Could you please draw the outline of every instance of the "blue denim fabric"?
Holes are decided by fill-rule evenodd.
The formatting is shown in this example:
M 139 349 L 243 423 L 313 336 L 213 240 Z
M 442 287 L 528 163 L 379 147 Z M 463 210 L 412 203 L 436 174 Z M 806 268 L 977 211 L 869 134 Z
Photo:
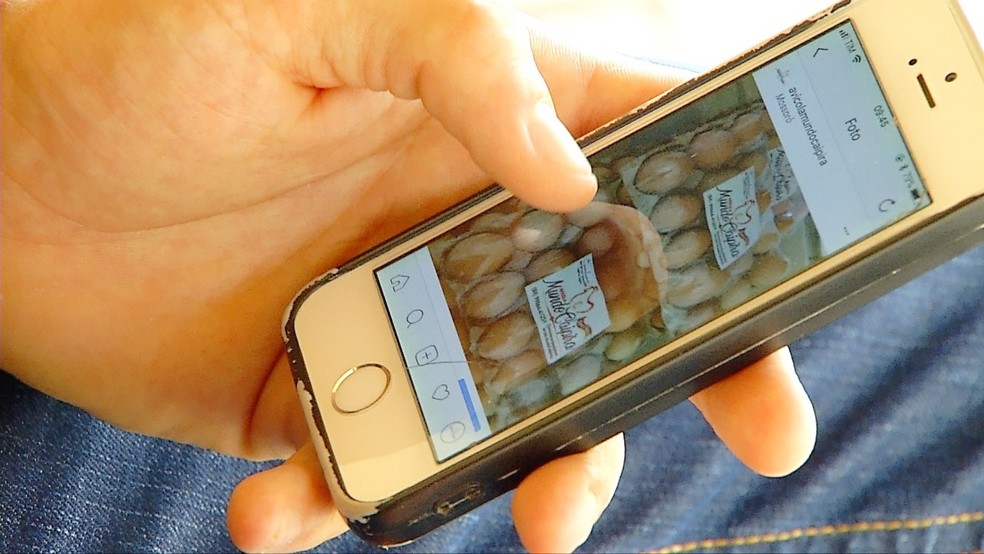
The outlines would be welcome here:
M 816 453 L 803 469 L 786 479 L 768 479 L 751 474 L 728 454 L 690 405 L 679 405 L 627 434 L 628 457 L 621 488 L 583 551 L 644 551 L 664 548 L 677 551 L 795 552 L 984 551 L 984 278 L 984 248 L 978 248 L 792 346 L 801 376 L 817 407 L 820 431 Z M 95 551 L 234 551 L 225 531 L 224 505 L 236 481 L 263 466 L 172 443 L 127 434 L 23 386 L 3 374 L 0 387 L 0 551 L 90 552 Z M 519 551 L 504 496 L 398 552 Z M 374 551 L 349 534 L 318 547 L 319 552 Z

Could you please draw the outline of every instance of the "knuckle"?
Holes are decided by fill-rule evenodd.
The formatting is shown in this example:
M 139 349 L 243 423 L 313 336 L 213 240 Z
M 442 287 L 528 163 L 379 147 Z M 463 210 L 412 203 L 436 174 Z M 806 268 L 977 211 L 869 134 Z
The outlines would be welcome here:
M 454 40 L 468 47 L 470 51 L 479 52 L 491 50 L 497 45 L 515 43 L 521 35 L 525 38 L 525 31 L 517 23 L 510 9 L 500 2 L 491 0 L 452 0 L 453 8 L 449 13 L 448 30 Z

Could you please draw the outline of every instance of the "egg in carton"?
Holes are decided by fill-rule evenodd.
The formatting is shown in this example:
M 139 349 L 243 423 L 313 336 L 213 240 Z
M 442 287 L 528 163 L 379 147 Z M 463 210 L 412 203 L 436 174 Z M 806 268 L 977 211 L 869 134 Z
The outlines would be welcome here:
M 510 200 L 473 221 L 463 231 L 452 234 L 431 246 L 436 269 L 442 279 L 449 306 L 466 350 L 474 361 L 476 381 L 482 390 L 483 403 L 493 412 L 519 389 L 526 390 L 524 398 L 534 398 L 541 385 L 531 385 L 529 390 L 523 388 L 528 381 L 557 379 L 557 371 L 550 371 L 531 314 L 525 291 L 526 286 L 557 272 L 590 254 L 610 320 L 610 326 L 602 331 L 603 335 L 622 333 L 660 308 L 661 285 L 667 278 L 659 235 L 646 215 L 633 208 L 596 201 L 574 213 L 563 215 L 534 210 L 515 200 Z M 563 364 L 571 364 L 582 355 L 598 356 L 604 361 L 603 351 L 585 349 L 564 356 Z M 587 373 L 582 366 L 572 374 L 574 380 Z
M 701 203 L 700 194 L 734 176 L 750 165 L 757 165 L 757 172 L 765 170 L 766 159 L 752 156 L 765 150 L 775 133 L 762 102 L 755 102 L 700 126 L 669 141 L 655 146 L 639 156 L 628 156 L 618 159 L 609 170 L 619 173 L 626 192 L 637 208 L 652 215 L 662 233 L 667 234 L 692 223 L 694 219 L 675 214 L 680 210 L 695 216 Z M 673 198 L 657 210 L 657 205 L 666 197 Z M 674 216 L 685 220 L 677 223 L 669 219 Z
M 677 336 L 749 300 L 805 266 L 802 260 L 792 261 L 783 245 L 784 236 L 797 238 L 809 211 L 763 102 L 756 101 L 704 124 L 671 140 L 613 161 L 609 171 L 619 173 L 617 201 L 632 204 L 649 213 L 662 239 L 668 274 L 667 292 L 660 310 L 653 313 L 649 328 L 665 330 L 670 336 Z M 751 246 L 723 265 L 712 253 L 713 240 L 704 199 L 708 192 L 736 178 L 754 176 L 759 225 L 751 237 Z

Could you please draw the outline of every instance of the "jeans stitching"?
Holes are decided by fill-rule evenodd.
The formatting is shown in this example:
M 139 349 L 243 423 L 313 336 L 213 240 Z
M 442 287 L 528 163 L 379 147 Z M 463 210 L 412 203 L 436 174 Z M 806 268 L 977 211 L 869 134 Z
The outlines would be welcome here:
M 690 552 L 701 550 L 720 549 L 738 546 L 750 546 L 791 541 L 796 539 L 873 532 L 889 532 L 901 530 L 918 530 L 941 526 L 948 526 L 984 522 L 984 511 L 979 511 L 917 519 L 904 519 L 821 525 L 776 532 L 734 537 L 703 539 L 674 544 L 654 550 L 649 551 L 648 554 L 664 554 Z

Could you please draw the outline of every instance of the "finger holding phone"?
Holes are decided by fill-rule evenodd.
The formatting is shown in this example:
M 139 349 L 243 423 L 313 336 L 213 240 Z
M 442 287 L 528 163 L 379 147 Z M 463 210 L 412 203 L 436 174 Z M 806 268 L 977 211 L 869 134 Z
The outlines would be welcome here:
M 301 549 L 343 532 L 306 429 L 280 338 L 282 308 L 309 279 L 497 180 L 534 206 L 554 210 L 577 209 L 594 194 L 595 179 L 571 135 L 583 134 L 678 81 L 645 65 L 588 56 L 548 39 L 500 7 L 450 1 L 390 3 L 106 3 L 72 2 L 4 5 L 3 192 L 4 369 L 27 383 L 124 428 L 255 459 L 290 458 L 284 465 L 246 480 L 230 501 L 229 527 L 241 548 Z M 787 358 L 778 355 L 701 394 L 699 405 L 751 467 L 770 474 L 787 473 L 803 461 L 812 446 L 812 412 Z M 568 550 L 584 537 L 613 491 L 623 456 L 619 439 L 544 467 L 523 484 L 515 502 L 516 525 L 525 544 L 534 550 Z M 753 438 L 720 426 L 732 411 L 767 430 Z M 746 390 L 759 390 L 755 406 L 737 400 Z

